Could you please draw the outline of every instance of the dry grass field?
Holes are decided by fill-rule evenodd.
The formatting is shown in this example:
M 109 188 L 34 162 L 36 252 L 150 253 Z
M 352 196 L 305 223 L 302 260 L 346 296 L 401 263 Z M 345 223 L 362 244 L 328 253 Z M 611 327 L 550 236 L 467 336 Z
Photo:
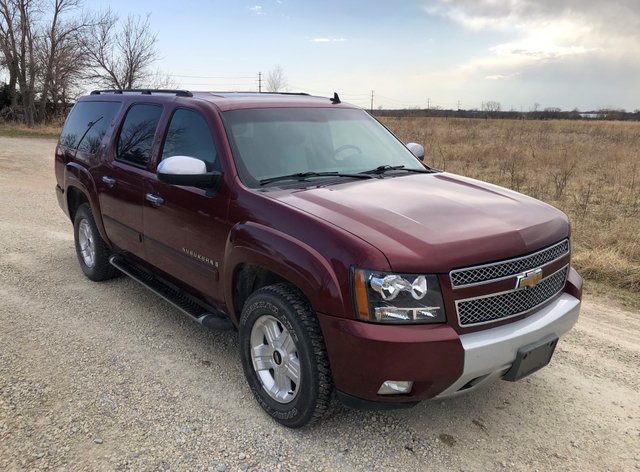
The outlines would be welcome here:
M 50 138 L 57 139 L 60 135 L 63 123 L 57 123 L 45 124 L 30 128 L 23 124 L 14 123 L 0 122 L 0 135 L 14 137 L 27 137 Z
M 573 264 L 585 278 L 592 292 L 613 292 L 632 305 L 640 306 L 640 178 L 640 123 L 607 121 L 533 121 L 425 118 L 382 118 L 382 122 L 405 142 L 416 142 L 425 146 L 425 162 L 439 169 L 487 181 L 516 190 L 554 205 L 567 213 L 572 222 L 574 247 Z M 22 125 L 0 124 L 0 135 L 57 138 L 62 124 L 53 124 L 30 129 Z
M 573 264 L 590 283 L 593 290 L 609 287 L 621 290 L 634 305 L 639 301 L 640 281 L 640 122 L 573 121 L 530 121 L 428 118 L 382 118 L 383 123 L 405 142 L 416 142 L 425 146 L 425 162 L 439 169 L 494 183 L 526 194 L 556 206 L 568 215 L 572 223 L 574 250 Z

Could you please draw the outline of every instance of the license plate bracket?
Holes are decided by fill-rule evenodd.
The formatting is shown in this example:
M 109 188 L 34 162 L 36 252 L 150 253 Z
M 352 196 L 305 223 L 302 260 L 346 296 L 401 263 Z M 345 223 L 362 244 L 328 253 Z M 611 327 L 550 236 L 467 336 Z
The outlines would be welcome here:
M 511 368 L 502 378 L 504 380 L 515 382 L 539 370 L 549 364 L 558 342 L 558 336 L 552 334 L 537 342 L 523 347 L 518 350 L 517 356 Z

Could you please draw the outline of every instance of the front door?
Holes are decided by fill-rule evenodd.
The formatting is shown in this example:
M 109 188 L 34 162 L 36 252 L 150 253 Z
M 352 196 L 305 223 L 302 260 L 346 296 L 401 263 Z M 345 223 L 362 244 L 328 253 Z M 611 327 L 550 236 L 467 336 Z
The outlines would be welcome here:
M 219 273 L 219 265 L 223 258 L 226 237 L 228 233 L 227 216 L 229 201 L 228 193 L 223 189 L 213 196 L 202 189 L 164 184 L 153 175 L 146 181 L 144 213 L 144 241 L 149 262 L 168 275 L 174 284 L 213 305 L 219 305 L 223 297 Z M 190 109 L 177 108 L 171 117 L 158 161 L 177 155 L 190 156 L 204 161 L 209 171 L 221 169 L 213 136 L 206 120 L 200 113 Z

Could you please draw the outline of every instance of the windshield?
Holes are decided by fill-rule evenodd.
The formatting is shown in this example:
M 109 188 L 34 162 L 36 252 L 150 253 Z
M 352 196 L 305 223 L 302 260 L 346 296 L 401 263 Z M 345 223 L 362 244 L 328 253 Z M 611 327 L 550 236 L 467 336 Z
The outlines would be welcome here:
M 379 123 L 363 110 L 333 108 L 271 108 L 267 109 L 251 109 L 230 111 L 223 114 L 234 153 L 234 158 L 241 178 L 246 185 L 252 188 L 259 188 L 261 182 L 287 175 L 311 173 L 355 174 L 370 171 L 381 166 L 391 166 L 400 169 L 426 169 L 409 150 Z M 328 174 L 315 177 L 332 178 Z

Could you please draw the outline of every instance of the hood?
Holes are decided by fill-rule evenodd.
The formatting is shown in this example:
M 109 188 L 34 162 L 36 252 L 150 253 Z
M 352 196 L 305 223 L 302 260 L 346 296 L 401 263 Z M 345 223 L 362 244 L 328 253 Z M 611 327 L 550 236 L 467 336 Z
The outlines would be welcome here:
M 569 221 L 562 212 L 533 198 L 493 185 L 447 173 L 415 174 L 353 182 L 323 187 L 269 192 L 268 195 L 282 202 L 314 215 L 363 239 L 384 253 L 394 271 L 444 273 L 456 268 L 485 263 L 529 253 L 566 238 L 569 233 Z

